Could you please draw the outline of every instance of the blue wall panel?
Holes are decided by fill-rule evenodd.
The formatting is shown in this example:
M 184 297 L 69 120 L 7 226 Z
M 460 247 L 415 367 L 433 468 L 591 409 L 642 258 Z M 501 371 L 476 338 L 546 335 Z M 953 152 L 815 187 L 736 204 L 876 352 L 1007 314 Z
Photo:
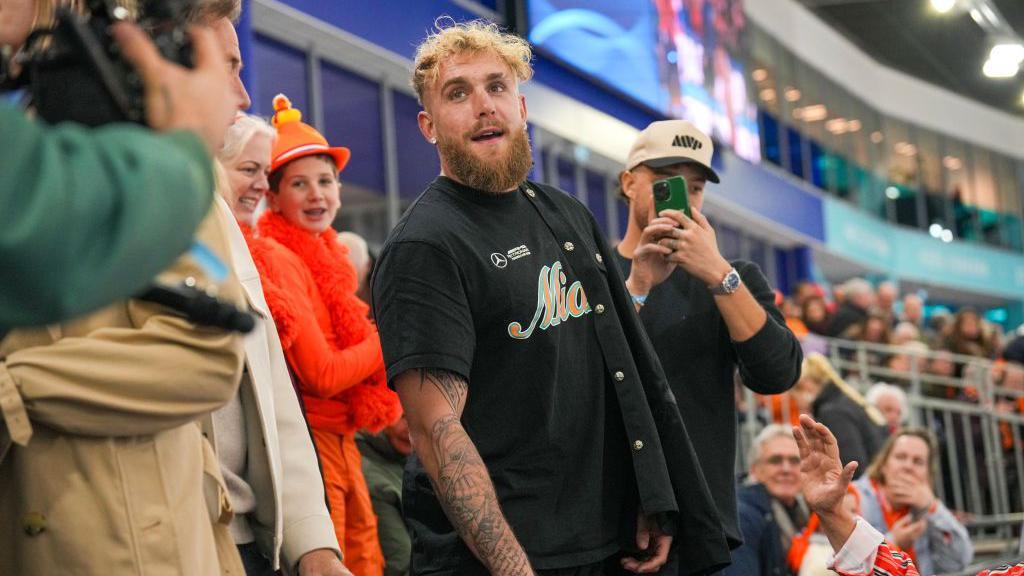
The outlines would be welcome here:
M 257 34 L 254 38 L 253 47 L 253 61 L 248 63 L 250 67 L 258 66 L 260 72 L 255 77 L 254 85 L 248 86 L 253 103 L 252 109 L 254 113 L 269 117 L 273 113 L 272 100 L 276 94 L 283 93 L 289 98 L 293 105 L 305 114 L 304 121 L 310 121 L 308 114 L 308 85 L 306 72 L 306 57 L 304 53 Z
M 723 162 L 722 184 L 708 186 L 707 193 L 722 196 L 766 218 L 819 241 L 825 241 L 823 206 L 821 198 L 784 178 L 729 154 L 717 154 Z
M 352 151 L 352 157 L 342 177 L 343 182 L 348 181 L 382 193 L 385 189 L 385 174 L 383 150 L 380 93 L 380 89 L 377 83 L 327 63 L 321 63 L 321 76 L 323 95 L 322 101 L 324 122 L 323 131 L 325 136 L 332 145 L 348 146 Z
M 474 19 L 478 17 L 453 2 L 442 0 L 419 0 L 400 2 L 373 0 L 326 1 L 322 0 L 284 0 L 285 4 L 365 39 L 411 60 L 416 46 L 434 27 L 434 19 L 446 14 L 458 21 Z

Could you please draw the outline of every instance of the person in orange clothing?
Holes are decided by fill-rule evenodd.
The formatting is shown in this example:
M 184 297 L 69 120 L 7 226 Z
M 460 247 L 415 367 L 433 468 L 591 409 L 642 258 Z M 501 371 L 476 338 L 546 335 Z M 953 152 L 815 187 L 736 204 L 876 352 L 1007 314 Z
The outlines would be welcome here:
M 267 199 L 269 208 L 258 221 L 253 255 L 265 286 L 274 287 L 265 294 L 278 329 L 287 362 L 303 403 L 322 468 L 329 507 L 345 563 L 356 576 L 381 576 L 384 561 L 377 537 L 376 520 L 361 469 L 361 461 L 353 434 L 361 428 L 376 432 L 397 420 L 402 412 L 397 395 L 387 387 L 380 342 L 375 326 L 367 319 L 367 306 L 356 297 L 357 274 L 331 225 L 341 205 L 339 175 L 350 158 L 349 148 L 330 147 L 323 136 L 301 120 L 301 114 L 282 94 L 275 98 L 273 123 L 279 135 L 273 146 Z

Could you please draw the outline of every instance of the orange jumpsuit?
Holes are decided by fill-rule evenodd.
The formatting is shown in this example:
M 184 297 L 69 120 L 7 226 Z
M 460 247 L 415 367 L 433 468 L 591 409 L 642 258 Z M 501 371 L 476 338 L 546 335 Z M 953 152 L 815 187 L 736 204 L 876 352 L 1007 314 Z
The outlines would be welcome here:
M 250 239 L 250 249 L 259 270 L 267 300 L 279 332 L 286 358 L 305 410 L 322 468 L 329 507 L 346 566 L 357 576 L 380 576 L 385 564 L 377 536 L 377 523 L 361 468 L 361 458 L 353 438 L 355 431 L 365 428 L 376 432 L 398 419 L 402 411 L 396 394 L 387 388 L 380 342 L 376 329 L 367 318 L 367 306 L 354 295 L 357 287 L 356 272 L 347 257 L 347 250 L 336 241 L 336 233 L 331 228 L 316 237 L 289 224 L 281 215 L 267 212 L 259 222 L 259 238 Z

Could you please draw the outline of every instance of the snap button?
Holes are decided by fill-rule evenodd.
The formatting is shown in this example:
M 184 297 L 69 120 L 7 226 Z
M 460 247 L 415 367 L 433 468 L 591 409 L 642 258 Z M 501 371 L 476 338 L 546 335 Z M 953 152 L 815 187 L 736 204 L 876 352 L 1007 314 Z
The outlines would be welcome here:
M 633 446 L 636 451 L 641 451 L 644 446 L 643 442 L 640 440 L 636 440 L 633 444 Z
M 625 377 L 624 373 L 621 371 L 616 371 L 613 376 L 616 381 L 623 381 Z
M 598 254 L 595 254 L 596 261 L 599 263 L 603 263 L 603 258 L 601 254 L 600 253 L 596 253 Z
M 530 197 L 532 198 L 536 196 L 535 192 L 531 189 L 526 189 L 526 194 Z
M 602 314 L 605 310 L 605 308 L 603 304 L 597 304 L 595 307 L 595 312 L 598 314 Z
M 574 244 L 571 242 L 565 242 L 563 246 L 563 247 L 566 251 L 570 252 L 574 250 Z
M 46 516 L 38 512 L 27 512 L 22 518 L 22 526 L 25 533 L 30 536 L 35 536 L 45 531 L 47 527 Z

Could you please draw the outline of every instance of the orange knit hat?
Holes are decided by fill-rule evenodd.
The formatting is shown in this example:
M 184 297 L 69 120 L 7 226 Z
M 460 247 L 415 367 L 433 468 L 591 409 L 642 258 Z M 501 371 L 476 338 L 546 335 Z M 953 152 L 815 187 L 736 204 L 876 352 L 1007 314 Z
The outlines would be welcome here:
M 339 173 L 345 168 L 351 153 L 347 147 L 330 147 L 324 137 L 313 127 L 301 121 L 301 111 L 292 107 L 290 100 L 281 93 L 273 98 L 274 115 L 271 122 L 277 130 L 278 136 L 273 146 L 272 152 L 271 173 L 290 161 L 307 156 L 324 154 L 333 158 Z

